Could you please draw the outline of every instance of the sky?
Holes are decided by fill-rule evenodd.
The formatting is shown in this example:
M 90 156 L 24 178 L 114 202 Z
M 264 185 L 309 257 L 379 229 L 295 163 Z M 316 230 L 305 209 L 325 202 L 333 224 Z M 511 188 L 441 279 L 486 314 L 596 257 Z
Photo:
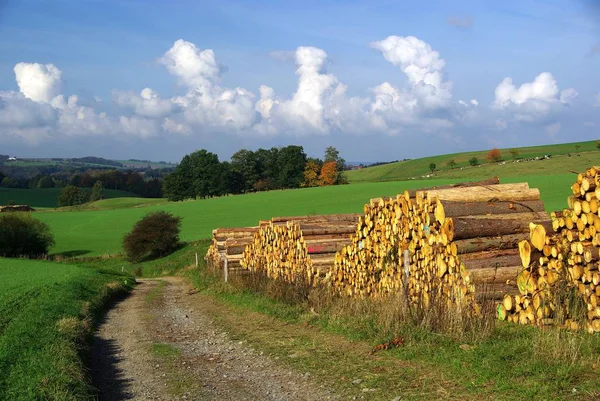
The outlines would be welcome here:
M 71 157 L 94 156 L 116 159 L 150 159 L 176 162 L 194 150 L 207 149 L 227 161 L 236 150 L 301 144 L 309 156 L 322 157 L 327 146 L 334 146 L 347 161 L 377 162 L 469 151 L 600 139 L 600 0 L 410 1 L 376 0 L 268 0 L 170 1 L 138 0 L 0 0 L 0 153 L 20 157 Z

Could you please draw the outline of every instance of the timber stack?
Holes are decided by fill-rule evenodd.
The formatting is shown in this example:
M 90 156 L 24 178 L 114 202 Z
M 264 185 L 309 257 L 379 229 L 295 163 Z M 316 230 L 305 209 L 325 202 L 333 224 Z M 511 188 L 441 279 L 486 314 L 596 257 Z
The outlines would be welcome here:
M 572 186 L 572 195 L 568 199 L 568 209 L 551 213 L 552 225 L 550 231 L 535 224 L 531 225 L 529 238 L 520 243 L 520 256 L 525 269 L 519 274 L 518 281 L 519 294 L 512 296 L 506 296 L 502 304 L 498 306 L 498 316 L 500 320 L 508 320 L 515 323 L 541 325 L 552 324 L 559 325 L 572 329 L 585 329 L 589 332 L 600 332 L 600 274 L 599 270 L 600 248 L 600 166 L 595 166 L 578 175 L 576 181 Z
M 228 272 L 234 272 L 242 270 L 240 263 L 244 251 L 247 245 L 251 243 L 255 233 L 259 230 L 259 227 L 241 228 L 220 228 L 213 230 L 212 234 L 213 238 L 205 257 L 208 266 L 214 270 L 221 270 L 227 262 Z
M 336 252 L 346 245 L 350 243 L 350 236 L 354 232 L 359 215 L 355 214 L 339 214 L 335 215 L 301 216 L 295 217 L 275 217 L 270 220 L 260 222 L 260 229 L 254 234 L 254 238 L 244 251 L 241 260 L 242 267 L 251 271 L 263 274 L 272 279 L 298 284 L 317 285 L 333 265 Z
M 481 181 L 450 186 L 407 191 L 397 197 L 372 199 L 365 207 L 350 244 L 346 246 L 336 255 L 334 267 L 327 276 L 327 283 L 336 293 L 361 297 L 378 297 L 404 290 L 410 303 L 428 305 L 434 298 L 441 299 L 450 304 L 469 305 L 478 310 L 477 296 L 501 299 L 505 293 L 517 292 L 516 279 L 522 267 L 518 247 L 519 241 L 527 237 L 531 221 L 550 227 L 550 219 L 540 198 L 539 190 L 530 188 L 527 183 L 513 184 L 500 184 L 497 178 Z

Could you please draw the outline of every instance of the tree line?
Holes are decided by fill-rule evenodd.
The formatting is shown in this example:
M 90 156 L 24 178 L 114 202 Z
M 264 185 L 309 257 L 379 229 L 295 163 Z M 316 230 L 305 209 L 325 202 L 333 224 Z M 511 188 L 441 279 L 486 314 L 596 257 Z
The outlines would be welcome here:
M 345 162 L 334 147 L 327 147 L 323 160 L 316 158 L 308 158 L 302 146 L 290 145 L 282 148 L 259 149 L 255 151 L 243 149 L 233 154 L 230 161 L 220 161 L 217 155 L 204 149 L 199 150 L 185 156 L 175 170 L 164 178 L 163 194 L 171 201 L 219 196 L 229 194 L 237 194 L 278 189 L 286 189 L 324 185 L 337 185 L 345 182 L 343 174 Z

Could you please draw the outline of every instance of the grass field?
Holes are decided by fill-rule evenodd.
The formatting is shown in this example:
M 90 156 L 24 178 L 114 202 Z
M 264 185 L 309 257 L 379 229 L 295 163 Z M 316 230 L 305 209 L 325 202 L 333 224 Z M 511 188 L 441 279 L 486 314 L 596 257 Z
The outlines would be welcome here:
M 55 236 L 56 245 L 51 251 L 56 254 L 95 256 L 108 253 L 120 253 L 122 238 L 142 216 L 149 212 L 160 210 L 165 210 L 183 218 L 182 223 L 181 240 L 188 241 L 209 238 L 213 229 L 219 227 L 252 226 L 257 224 L 259 220 L 280 216 L 361 212 L 363 206 L 370 198 L 395 195 L 407 189 L 447 184 L 457 180 L 424 180 L 415 181 L 372 183 L 365 183 L 341 186 L 266 192 L 193 201 L 166 203 L 156 200 L 157 204 L 144 207 L 129 207 L 138 203 L 133 199 L 119 199 L 103 201 L 102 206 L 104 210 L 92 211 L 39 212 L 34 215 L 49 224 Z M 531 187 L 539 188 L 548 210 L 556 210 L 566 207 L 566 200 L 574 177 L 572 173 L 553 176 L 531 176 L 506 179 L 502 182 L 528 181 Z M 118 205 L 126 207 L 121 209 L 112 207 Z M 141 200 L 142 204 L 149 200 Z
M 0 205 L 6 205 L 13 201 L 16 204 L 24 204 L 32 207 L 49 208 L 57 207 L 57 199 L 62 188 L 31 189 L 0 188 Z M 136 195 L 129 192 L 116 190 L 104 189 L 104 197 L 108 199 L 123 197 L 131 197 Z
M 424 175 L 432 173 L 429 168 L 430 163 L 435 163 L 437 167 L 435 174 L 436 178 L 468 178 L 485 177 L 495 175 L 502 177 L 524 175 L 564 173 L 570 170 L 580 171 L 592 165 L 597 164 L 600 159 L 600 152 L 596 147 L 596 141 L 525 148 L 519 148 L 519 158 L 530 158 L 551 154 L 552 158 L 547 160 L 513 163 L 513 159 L 508 150 L 502 150 L 502 156 L 506 164 L 500 166 L 496 163 L 487 163 L 485 158 L 487 151 L 444 155 L 435 156 L 365 168 L 360 170 L 347 171 L 345 174 L 350 182 L 381 181 L 405 180 L 413 178 L 419 179 Z M 467 161 L 474 156 L 478 158 L 482 167 L 472 167 Z M 453 159 L 458 165 L 454 168 L 447 167 L 447 162 Z M 577 157 L 575 146 L 581 146 L 578 150 Z M 569 152 L 572 156 L 568 157 Z
M 89 387 L 81 356 L 85 351 L 86 341 L 92 327 L 89 318 L 93 318 L 112 293 L 126 289 L 125 281 L 132 282 L 127 276 L 96 269 L 83 268 L 73 265 L 38 261 L 7 259 L 0 259 L 0 400 L 62 400 L 89 399 L 93 393 Z M 107 287 L 111 281 L 118 284 Z

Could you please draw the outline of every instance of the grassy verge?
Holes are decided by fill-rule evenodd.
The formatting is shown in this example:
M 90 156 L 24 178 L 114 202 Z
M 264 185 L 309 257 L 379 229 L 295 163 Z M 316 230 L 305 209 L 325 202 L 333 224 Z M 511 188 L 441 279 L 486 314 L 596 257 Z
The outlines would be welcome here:
M 0 399 L 13 400 L 75 400 L 90 398 L 93 394 L 85 366 L 85 362 L 94 321 L 106 303 L 113 297 L 128 290 L 134 284 L 130 277 L 112 272 L 88 269 L 73 265 L 38 261 L 6 259 L 0 259 L 0 373 Z
M 247 340 L 260 349 L 339 388 L 343 394 L 349 387 L 358 386 L 369 393 L 368 399 L 391 399 L 400 394 L 405 399 L 425 399 L 432 397 L 447 399 L 598 399 L 600 395 L 597 384 L 600 373 L 600 336 L 549 329 L 542 330 L 497 322 L 486 334 L 478 335 L 468 334 L 459 336 L 440 333 L 407 321 L 401 321 L 389 310 L 393 305 L 370 303 L 327 306 L 314 297 L 302 302 L 283 302 L 248 289 L 240 289 L 220 281 L 202 268 L 187 271 L 188 277 L 202 293 L 215 298 L 233 312 L 215 314 L 215 318 L 235 337 Z M 368 350 L 395 337 L 405 340 L 402 346 L 372 354 Z M 344 346 L 336 337 L 350 340 L 353 346 Z M 252 320 L 262 321 L 252 326 Z
M 82 266 L 93 268 L 125 273 L 133 275 L 137 277 L 145 277 L 150 278 L 177 274 L 183 268 L 195 265 L 196 253 L 200 262 L 203 258 L 210 243 L 210 240 L 201 240 L 185 244 L 179 249 L 173 253 L 163 258 L 146 261 L 139 263 L 131 263 L 126 260 L 122 254 L 116 254 L 109 257 L 71 258 L 58 258 L 68 263 L 72 262 Z

